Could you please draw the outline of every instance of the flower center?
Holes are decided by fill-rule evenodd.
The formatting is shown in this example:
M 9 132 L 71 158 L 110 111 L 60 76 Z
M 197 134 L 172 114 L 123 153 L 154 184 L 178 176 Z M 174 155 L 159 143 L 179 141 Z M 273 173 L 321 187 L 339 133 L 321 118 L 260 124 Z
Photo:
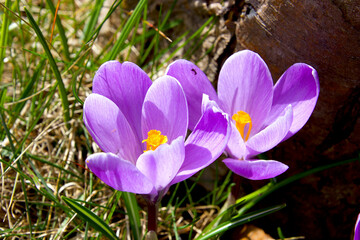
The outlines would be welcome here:
M 236 127 L 240 133 L 245 142 L 246 141 L 247 141 L 249 137 L 251 130 L 252 126 L 252 122 L 251 118 L 249 114 L 243 111 L 238 111 L 237 113 L 232 116 L 232 118 L 235 122 Z M 246 135 L 246 137 L 244 137 L 245 125 L 249 124 L 248 127 Z
M 148 138 L 143 140 L 142 143 L 146 142 L 146 149 L 144 152 L 151 150 L 154 150 L 162 144 L 166 143 L 168 140 L 167 136 L 163 135 L 161 135 L 161 132 L 157 130 L 150 130 L 148 133 Z

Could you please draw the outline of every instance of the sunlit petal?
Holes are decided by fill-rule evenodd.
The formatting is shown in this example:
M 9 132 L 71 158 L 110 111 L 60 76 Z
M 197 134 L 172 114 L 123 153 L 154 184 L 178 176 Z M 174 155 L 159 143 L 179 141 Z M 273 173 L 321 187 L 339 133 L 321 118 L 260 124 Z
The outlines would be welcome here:
M 236 174 L 251 180 L 260 180 L 272 178 L 277 176 L 281 174 L 287 170 L 288 166 L 280 162 L 273 160 L 241 160 L 229 158 L 222 161 L 226 164 L 226 166 Z
M 89 156 L 86 160 L 87 165 L 91 171 L 105 183 L 115 189 L 120 191 L 131 192 L 141 194 L 148 194 L 153 191 L 154 187 L 150 180 L 142 173 L 131 162 L 124 160 L 120 158 L 116 155 L 111 153 L 97 153 Z
M 84 122 L 94 140 L 104 152 L 110 152 L 115 154 L 124 159 L 131 161 L 135 163 L 137 158 L 142 152 L 141 145 L 134 133 L 133 130 L 121 111 L 112 101 L 102 95 L 94 94 L 90 94 L 85 101 L 84 106 Z
M 183 59 L 179 59 L 169 65 L 167 69 L 166 74 L 172 76 L 178 80 L 182 86 L 184 90 L 187 100 L 189 111 L 189 129 L 192 131 L 199 120 L 201 116 L 201 109 L 202 97 L 203 93 L 208 95 L 211 100 L 218 101 L 217 95 L 213 87 L 208 79 L 204 73 L 193 63 L 189 61 Z
M 143 139 L 146 138 L 149 131 L 154 129 L 162 132 L 162 134 L 167 136 L 169 142 L 181 136 L 185 138 L 188 125 L 188 110 L 185 96 L 181 86 L 177 80 L 170 76 L 163 76 L 156 80 L 149 89 L 144 101 L 142 112 L 142 123 Z

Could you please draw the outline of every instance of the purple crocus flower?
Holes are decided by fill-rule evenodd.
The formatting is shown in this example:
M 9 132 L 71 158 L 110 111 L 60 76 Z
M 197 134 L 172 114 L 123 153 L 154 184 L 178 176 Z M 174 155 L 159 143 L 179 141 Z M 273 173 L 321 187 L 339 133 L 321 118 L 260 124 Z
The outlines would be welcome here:
M 360 223 L 359 225 L 360 221 L 360 214 L 359 214 L 355 225 L 354 232 L 354 240 L 360 240 Z
M 127 62 L 122 64 L 116 61 L 110 61 L 102 65 L 97 72 L 93 81 L 93 93 L 88 96 L 84 105 L 84 122 L 89 132 L 94 140 L 104 152 L 90 155 L 86 161 L 87 165 L 93 173 L 108 185 L 120 191 L 131 192 L 143 195 L 152 202 L 158 202 L 171 185 L 188 178 L 217 159 L 224 149 L 230 132 L 229 121 L 225 113 L 216 108 L 216 104 L 205 98 L 203 104 L 203 113 L 190 136 L 185 140 L 188 127 L 188 109 L 185 95 L 181 86 L 177 80 L 170 76 L 162 76 L 153 83 L 143 70 L 133 63 Z
M 280 78 L 274 87 L 273 82 L 269 69 L 259 55 L 248 50 L 235 53 L 226 60 L 220 72 L 218 80 L 218 95 L 204 73 L 194 64 L 185 60 L 178 60 L 172 63 L 167 70 L 167 75 L 177 78 L 183 86 L 189 105 L 189 128 L 193 129 L 200 116 L 202 93 L 206 94 L 218 104 L 220 108 L 232 118 L 230 139 L 225 150 L 229 157 L 223 161 L 233 172 L 246 178 L 256 180 L 272 178 L 282 173 L 288 169 L 286 165 L 274 160 L 262 160 L 254 159 L 255 156 L 272 148 L 282 141 L 286 140 L 302 128 L 309 118 L 316 104 L 319 93 L 319 83 L 316 70 L 307 64 L 299 63 L 292 65 Z

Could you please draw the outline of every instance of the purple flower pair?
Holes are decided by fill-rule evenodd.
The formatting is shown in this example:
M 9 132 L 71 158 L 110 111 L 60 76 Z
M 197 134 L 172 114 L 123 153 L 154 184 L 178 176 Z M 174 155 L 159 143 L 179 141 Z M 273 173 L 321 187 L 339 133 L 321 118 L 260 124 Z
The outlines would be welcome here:
M 112 61 L 103 64 L 94 77 L 92 94 L 86 99 L 84 107 L 84 122 L 94 140 L 104 152 L 91 155 L 86 161 L 92 172 L 108 185 L 118 190 L 142 194 L 154 202 L 160 199 L 172 184 L 185 180 L 217 159 L 224 150 L 229 157 L 223 162 L 235 173 L 249 179 L 265 179 L 275 177 L 285 171 L 289 167 L 275 160 L 261 160 L 253 159 L 257 154 L 267 151 L 299 131 L 309 118 L 315 106 L 319 92 L 319 84 L 316 71 L 308 65 L 300 63 L 292 66 L 285 72 L 274 86 L 270 73 L 265 63 L 256 53 L 249 51 L 239 51 L 226 60 L 220 72 L 217 95 L 206 76 L 197 66 L 187 60 L 177 60 L 168 67 L 166 76 L 161 77 L 152 83 L 148 76 L 135 64 L 127 62 L 123 63 Z M 193 131 L 185 141 L 186 133 L 188 128 Z
M 102 65 L 96 74 L 93 81 L 93 93 L 88 96 L 84 105 L 84 122 L 89 132 L 94 140 L 104 152 L 93 154 L 87 158 L 86 162 L 91 171 L 105 183 L 117 190 L 141 194 L 153 202 L 159 201 L 171 185 L 188 178 L 210 164 L 220 156 L 224 150 L 228 139 L 230 129 L 227 116 L 217 108 L 212 102 L 205 98 L 203 104 L 202 114 L 189 137 L 185 140 L 188 127 L 188 107 L 184 92 L 178 81 L 170 76 L 162 76 L 153 83 L 143 70 L 133 63 L 127 62 L 121 64 L 115 61 L 111 61 Z
M 225 150 L 229 158 L 223 160 L 227 167 L 237 174 L 246 178 L 256 180 L 272 178 L 287 170 L 289 166 L 274 160 L 259 160 L 253 158 L 257 155 L 271 149 L 279 143 L 289 138 L 302 128 L 309 118 L 316 104 L 319 93 L 319 82 L 316 70 L 307 64 L 299 63 L 292 65 L 280 78 L 274 86 L 269 69 L 259 55 L 251 51 L 246 50 L 235 53 L 226 60 L 220 72 L 218 80 L 218 95 L 204 73 L 194 64 L 185 60 L 177 60 L 168 67 L 167 74 L 179 80 L 185 92 L 189 108 L 189 128 L 193 129 L 201 114 L 201 103 L 203 94 L 207 94 L 231 119 L 231 134 Z

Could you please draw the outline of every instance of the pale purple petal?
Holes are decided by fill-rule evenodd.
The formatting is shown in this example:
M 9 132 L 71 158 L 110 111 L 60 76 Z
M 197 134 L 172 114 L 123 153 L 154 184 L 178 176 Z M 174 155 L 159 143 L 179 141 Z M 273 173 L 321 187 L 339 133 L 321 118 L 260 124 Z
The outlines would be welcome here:
M 256 155 L 267 151 L 271 149 L 281 142 L 287 134 L 290 128 L 293 121 L 293 115 L 292 106 L 290 105 L 284 109 L 282 114 L 272 123 L 264 129 L 259 132 L 255 135 L 250 138 L 246 143 L 247 149 L 248 151 L 246 159 Z
M 155 151 L 151 150 L 144 153 L 140 156 L 137 162 L 136 166 L 151 182 L 155 187 L 158 192 L 166 188 L 173 179 L 179 170 L 184 161 L 185 155 L 184 142 L 184 138 L 180 136 L 169 144 L 163 144 L 159 146 Z
M 354 240 L 360 240 L 360 214 L 359 214 L 357 219 L 354 231 Z
M 203 94 L 202 96 L 201 109 L 201 116 L 199 117 L 203 117 L 202 116 L 209 108 L 216 109 L 219 111 L 223 112 L 225 115 L 226 113 L 222 111 L 217 102 L 213 100 L 211 100 L 209 96 L 207 94 Z M 200 118 L 199 118 L 195 125 L 199 123 Z
M 234 54 L 227 59 L 220 71 L 218 85 L 218 95 L 220 103 L 220 107 L 231 116 L 239 111 L 244 111 L 248 113 L 252 120 L 252 129 L 250 136 L 260 130 L 270 110 L 273 96 L 273 81 L 268 67 L 258 54 L 247 50 L 243 50 Z
M 232 120 L 230 120 L 229 123 L 229 138 L 227 142 L 228 142 L 225 150 L 226 154 L 234 158 L 242 159 L 245 157 L 246 153 L 246 146 L 239 132 L 234 124 Z M 205 93 L 203 96 L 202 108 L 202 112 L 203 112 L 209 108 L 215 108 L 220 109 L 218 105 L 215 101 L 211 101 L 208 96 Z
M 235 158 L 242 159 L 246 156 L 246 152 L 247 152 L 245 143 L 239 132 L 236 127 L 232 120 L 230 122 L 230 136 L 225 151 L 229 156 Z
M 274 97 L 271 111 L 266 122 L 268 124 L 275 120 L 287 105 L 291 104 L 293 108 L 294 118 L 292 125 L 289 132 L 284 140 L 290 137 L 302 128 L 305 124 L 314 110 L 319 94 L 320 89 L 318 76 L 316 70 L 307 64 L 302 63 L 298 63 L 291 66 L 279 79 L 274 88 Z
M 142 147 L 125 117 L 118 107 L 110 99 L 98 94 L 90 94 L 85 101 L 84 106 L 84 122 L 89 132 L 94 140 L 104 152 L 110 152 L 115 154 L 122 158 L 135 163 L 139 155 L 142 154 Z
M 203 93 L 208 95 L 211 100 L 218 101 L 217 95 L 213 87 L 210 82 L 206 76 L 196 65 L 189 61 L 182 59 L 177 60 L 168 66 L 166 74 L 176 78 L 179 81 L 183 88 L 186 96 L 189 110 L 189 129 L 192 131 L 199 120 L 201 116 L 201 109 L 202 97 Z
M 200 170 L 208 166 L 220 156 L 224 150 L 229 136 L 229 124 L 227 115 L 214 106 L 207 108 L 203 115 L 191 134 L 186 141 L 185 146 L 185 160 L 178 174 L 171 184 L 177 183 L 190 177 Z
M 117 190 L 122 191 L 135 193 L 140 194 L 148 194 L 153 192 L 154 188 L 150 180 L 137 169 L 131 162 L 124 160 L 120 158 L 116 155 L 111 153 L 97 153 L 89 156 L 86 161 L 87 165 L 92 172 L 98 177 L 106 184 Z
M 251 180 L 260 180 L 272 178 L 277 176 L 281 174 L 287 170 L 288 166 L 280 162 L 273 160 L 241 160 L 228 158 L 228 159 L 223 160 L 226 166 L 236 174 Z
M 150 130 L 156 130 L 161 131 L 161 134 L 167 136 L 169 142 L 181 136 L 185 138 L 188 124 L 188 110 L 185 96 L 182 87 L 176 79 L 170 76 L 163 76 L 156 80 L 149 89 L 144 101 L 142 112 L 142 123 L 143 139 L 147 139 L 147 135 Z
M 106 97 L 113 101 L 123 113 L 134 130 L 139 141 L 142 142 L 141 127 L 141 110 L 145 95 L 148 89 L 152 83 L 150 79 L 144 71 L 134 63 L 128 62 L 120 63 L 116 61 L 110 61 L 105 63 L 100 67 L 95 76 L 93 82 L 93 93 L 97 93 Z

